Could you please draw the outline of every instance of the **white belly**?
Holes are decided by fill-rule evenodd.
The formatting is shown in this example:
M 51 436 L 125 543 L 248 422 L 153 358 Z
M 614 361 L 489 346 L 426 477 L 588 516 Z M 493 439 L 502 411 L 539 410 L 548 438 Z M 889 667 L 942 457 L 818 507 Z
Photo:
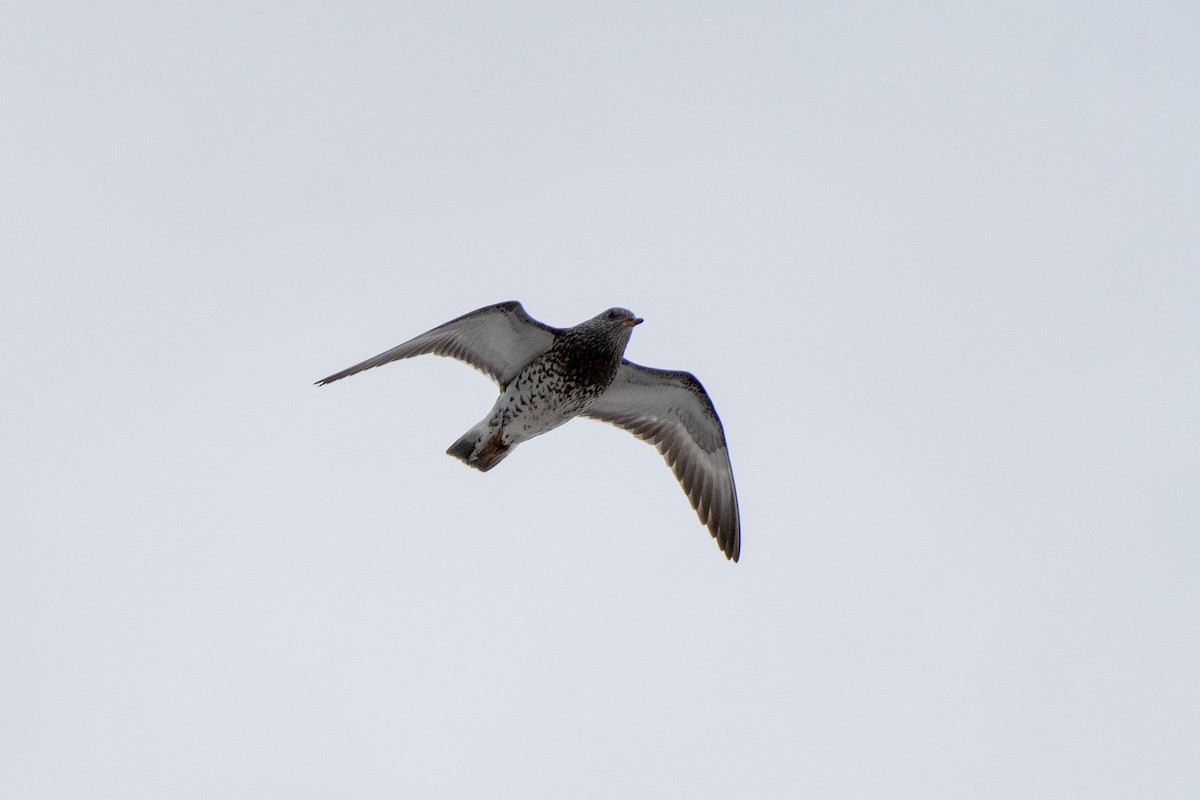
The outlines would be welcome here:
M 567 386 L 561 375 L 547 374 L 535 366 L 515 378 L 497 400 L 488 418 L 489 427 L 501 429 L 503 444 L 513 445 L 550 431 L 575 417 L 591 405 L 598 393 L 589 392 L 581 394 L 576 387 Z

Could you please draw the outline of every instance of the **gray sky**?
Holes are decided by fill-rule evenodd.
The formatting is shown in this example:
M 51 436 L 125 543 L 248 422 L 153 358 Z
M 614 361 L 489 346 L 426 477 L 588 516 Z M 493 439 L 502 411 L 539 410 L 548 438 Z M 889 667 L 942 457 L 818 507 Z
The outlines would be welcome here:
M 1185 3 L 623 4 L 7 3 L 0 12 L 0 351 L 5 378 L 0 419 L 0 795 L 8 798 L 517 797 L 1114 798 L 1200 797 L 1200 268 L 1200 5 Z M 580 420 L 528 444 L 486 476 L 442 454 L 495 400 L 490 380 L 448 359 L 412 359 L 317 390 L 311 382 L 476 307 L 513 298 L 549 325 L 570 325 L 616 304 L 644 316 L 627 353 L 636 362 L 697 373 L 725 421 L 743 512 L 742 563 L 726 563 L 654 449 L 613 428 Z

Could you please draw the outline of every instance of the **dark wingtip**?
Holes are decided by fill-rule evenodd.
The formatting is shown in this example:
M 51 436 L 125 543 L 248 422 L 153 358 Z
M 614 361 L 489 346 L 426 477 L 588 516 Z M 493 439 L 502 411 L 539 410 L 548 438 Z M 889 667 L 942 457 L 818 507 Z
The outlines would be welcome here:
M 323 386 L 341 379 L 351 374 L 351 370 L 343 370 L 342 372 L 336 373 L 321 379 L 315 382 L 314 385 L 319 386 Z

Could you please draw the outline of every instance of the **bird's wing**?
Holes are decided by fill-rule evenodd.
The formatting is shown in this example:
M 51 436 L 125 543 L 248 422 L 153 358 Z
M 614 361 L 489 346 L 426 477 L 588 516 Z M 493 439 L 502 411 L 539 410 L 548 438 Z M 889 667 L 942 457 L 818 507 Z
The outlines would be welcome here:
M 387 351 L 318 381 L 318 385 L 328 384 L 359 372 L 397 360 L 424 354 L 434 354 L 459 359 L 488 374 L 503 387 L 527 364 L 539 355 L 549 350 L 560 330 L 543 324 L 531 318 L 519 302 L 512 301 L 482 308 L 450 321 Z
M 652 369 L 623 360 L 614 381 L 583 415 L 614 424 L 653 444 L 666 459 L 698 514 L 728 558 L 737 561 L 740 553 L 740 519 L 735 485 L 722 425 L 709 397 L 697 379 L 687 372 Z

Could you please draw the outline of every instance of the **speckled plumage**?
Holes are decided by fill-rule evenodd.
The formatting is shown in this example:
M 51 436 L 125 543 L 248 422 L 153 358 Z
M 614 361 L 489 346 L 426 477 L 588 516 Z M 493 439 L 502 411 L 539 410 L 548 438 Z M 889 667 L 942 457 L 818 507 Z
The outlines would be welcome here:
M 622 358 L 633 327 L 643 321 L 624 308 L 612 308 L 570 329 L 551 328 L 529 317 L 517 301 L 484 307 L 431 330 L 403 344 L 317 382 L 322 385 L 395 360 L 431 353 L 460 359 L 493 376 L 502 391 L 489 413 L 446 451 L 481 472 L 489 470 L 505 458 L 517 444 L 558 427 L 576 416 L 585 416 L 616 424 L 657 447 L 677 476 L 694 508 L 728 558 L 737 561 L 740 551 L 740 523 L 736 493 L 722 425 L 702 385 L 689 373 L 658 370 L 636 365 Z

